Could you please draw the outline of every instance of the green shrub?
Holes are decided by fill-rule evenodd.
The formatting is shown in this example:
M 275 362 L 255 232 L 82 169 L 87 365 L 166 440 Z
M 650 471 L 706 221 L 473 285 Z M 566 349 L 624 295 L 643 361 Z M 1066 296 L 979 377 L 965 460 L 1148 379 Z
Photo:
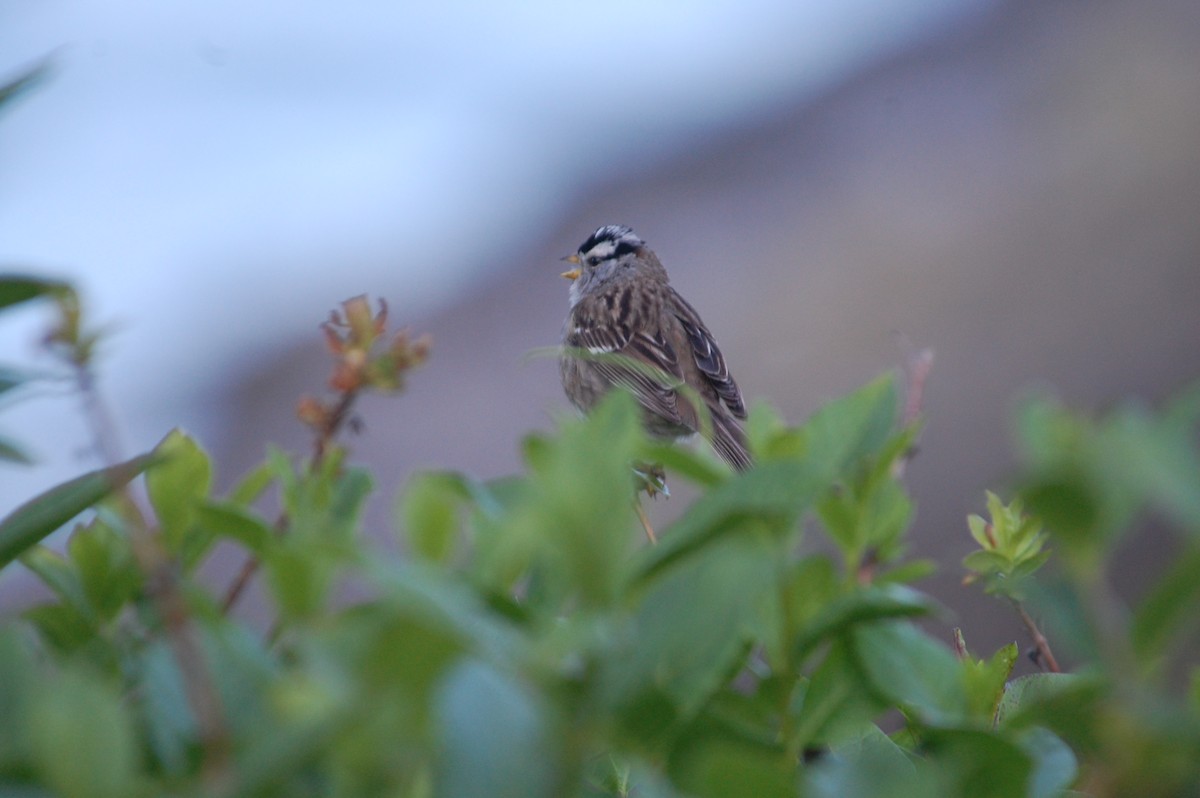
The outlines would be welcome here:
M 31 569 L 55 598 L 0 623 L 0 792 L 32 796 L 698 796 L 1012 796 L 1197 794 L 1200 769 L 1200 680 L 1181 655 L 1200 606 L 1200 392 L 1193 390 L 1157 414 L 1131 405 L 1096 420 L 1041 399 L 1027 403 L 1017 424 L 1026 465 L 1013 504 L 988 496 L 989 515 L 964 524 L 981 547 L 966 559 L 969 577 L 1014 606 L 1031 628 L 1044 667 L 1058 667 L 1034 617 L 1050 618 L 1079 668 L 1011 679 L 1017 645 L 981 657 L 932 637 L 914 622 L 941 609 L 911 584 L 931 567 L 903 556 L 913 506 L 898 476 L 917 435 L 914 425 L 898 425 L 896 381 L 881 377 L 791 428 L 760 406 L 748 424 L 757 466 L 735 476 L 706 455 L 645 440 L 632 399 L 615 394 L 592 415 L 526 439 L 524 472 L 487 483 L 446 471 L 417 474 L 405 489 L 396 514 L 409 556 L 389 558 L 364 538 L 361 510 L 374 485 L 370 474 L 349 464 L 335 437 L 361 391 L 399 388 L 427 345 L 386 335 L 384 320 L 359 299 L 326 330 L 336 358 L 333 400 L 304 399 L 300 417 L 314 429 L 314 450 L 306 459 L 275 450 L 226 496 L 212 495 L 210 456 L 187 434 L 172 431 L 152 453 L 81 476 L 32 500 L 0 523 L 0 564 Z M 1105 581 L 1115 545 L 1147 511 L 1172 522 L 1183 553 L 1136 607 L 1120 605 Z M 650 545 L 640 536 L 631 463 L 650 461 L 700 488 L 700 496 Z M 92 343 L 69 287 L 0 278 L 0 305 L 48 296 L 62 311 L 52 341 L 88 393 Z M 232 587 L 205 585 L 196 575 L 220 540 L 244 550 L 249 563 Z M 250 578 L 262 578 L 275 623 L 265 635 L 238 618 L 237 596 Z M 82 512 L 62 554 L 38 542 Z M 351 579 L 368 597 L 348 605 L 334 601 L 334 588 Z M 803 535 L 827 535 L 837 556 L 804 552 Z M 1042 577 L 1049 543 L 1061 554 L 1054 576 Z M 269 492 L 278 499 L 277 516 L 255 509 Z M 890 712 L 899 729 L 887 735 L 875 724 Z M 126 488 L 142 479 L 148 507 Z

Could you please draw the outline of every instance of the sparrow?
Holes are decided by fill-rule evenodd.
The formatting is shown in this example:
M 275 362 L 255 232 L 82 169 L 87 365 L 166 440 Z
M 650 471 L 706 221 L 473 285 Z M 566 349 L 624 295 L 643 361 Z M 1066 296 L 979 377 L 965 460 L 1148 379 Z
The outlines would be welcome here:
M 615 385 L 630 389 L 641 407 L 644 426 L 650 435 L 669 440 L 703 432 L 718 455 L 738 472 L 752 465 L 740 420 L 747 416 L 741 391 L 731 375 L 718 344 L 694 308 L 671 286 L 666 270 L 655 253 L 628 226 L 606 225 L 595 230 L 566 261 L 575 266 L 561 275 L 570 280 L 568 315 L 562 331 L 561 381 L 568 399 L 585 414 Z

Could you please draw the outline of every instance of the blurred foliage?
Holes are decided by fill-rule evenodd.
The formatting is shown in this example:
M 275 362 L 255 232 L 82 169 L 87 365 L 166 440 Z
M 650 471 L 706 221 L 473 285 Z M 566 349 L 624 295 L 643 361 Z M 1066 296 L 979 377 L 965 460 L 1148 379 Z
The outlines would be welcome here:
M 0 111 L 4 110 L 6 106 L 38 85 L 48 77 L 52 68 L 52 60 L 48 57 L 41 61 L 25 68 L 14 77 L 7 77 L 0 80 Z
M 987 494 L 987 505 L 991 521 L 974 514 L 968 517 L 969 532 L 980 548 L 967 556 L 962 564 L 970 572 L 964 581 L 969 584 L 981 578 L 985 580 L 985 588 L 988 593 L 1018 600 L 1023 599 L 1026 580 L 1047 562 L 1052 552 L 1044 547 L 1047 536 L 1038 520 L 1023 513 L 1020 499 L 1006 506 L 990 490 Z
M 897 426 L 898 388 L 887 375 L 828 405 L 797 427 L 758 407 L 748 423 L 756 466 L 732 475 L 705 454 L 645 440 L 632 399 L 615 393 L 590 416 L 525 440 L 523 473 L 487 482 L 449 471 L 416 474 L 397 501 L 396 524 L 408 556 L 385 555 L 364 535 L 362 510 L 374 483 L 332 439 L 341 402 L 305 403 L 318 443 L 309 459 L 274 451 L 226 496 L 212 493 L 214 464 L 196 440 L 175 430 L 151 454 L 48 490 L 0 522 L 0 549 L 46 583 L 52 599 L 0 622 L 0 792 L 33 796 L 643 796 L 647 797 L 1200 795 L 1200 673 L 1185 660 L 1200 606 L 1200 392 L 1192 391 L 1157 413 L 1131 405 L 1096 420 L 1041 398 L 1027 404 L 1018 423 L 1026 463 L 1014 502 L 988 495 L 989 521 L 973 516 L 967 527 L 980 546 L 966 564 L 987 589 L 1046 619 L 1077 671 L 1012 678 L 1016 644 L 982 657 L 940 641 L 914 622 L 941 610 L 911 583 L 931 567 L 903 556 L 914 505 L 896 476 L 916 437 L 914 427 Z M 1116 546 L 1147 512 L 1173 524 L 1182 554 L 1136 606 L 1122 606 L 1106 585 Z M 199 575 L 218 543 L 243 549 L 261 568 L 274 626 L 266 635 L 240 619 Z M 363 316 L 364 346 L 336 345 L 334 392 L 400 385 L 413 360 Z M 639 485 L 630 463 L 658 460 L 701 492 L 652 547 L 643 541 L 634 510 Z M 61 551 L 38 542 L 86 509 Z M 126 484 L 142 473 L 149 508 L 134 513 Z M 1040 576 L 1051 545 L 1066 554 L 1051 578 Z M 820 533 L 834 554 L 813 553 L 801 538 Z M 283 510 L 272 519 L 257 508 L 269 493 Z M 350 583 L 359 599 L 338 602 L 336 587 Z M 163 554 L 142 556 L 146 533 Z M 349 380 L 346 357 L 364 369 Z

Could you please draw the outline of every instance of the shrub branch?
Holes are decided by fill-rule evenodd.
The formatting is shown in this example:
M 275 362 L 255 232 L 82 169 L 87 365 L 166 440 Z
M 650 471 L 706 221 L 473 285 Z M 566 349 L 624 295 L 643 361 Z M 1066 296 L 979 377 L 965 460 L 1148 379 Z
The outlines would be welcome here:
M 207 785 L 212 789 L 229 780 L 231 742 L 218 692 L 206 666 L 204 653 L 179 582 L 177 566 L 163 548 L 149 521 L 130 491 L 127 481 L 116 481 L 112 491 L 129 534 L 134 558 L 145 579 L 145 592 L 161 620 L 168 643 L 180 673 L 188 704 L 196 721 L 203 750 L 202 774 Z M 55 296 L 60 316 L 58 325 L 45 338 L 46 347 L 70 366 L 96 450 L 106 465 L 115 466 L 123 460 L 112 415 L 98 387 L 93 368 L 94 347 L 100 336 L 83 332 L 80 303 L 75 291 L 65 290 Z

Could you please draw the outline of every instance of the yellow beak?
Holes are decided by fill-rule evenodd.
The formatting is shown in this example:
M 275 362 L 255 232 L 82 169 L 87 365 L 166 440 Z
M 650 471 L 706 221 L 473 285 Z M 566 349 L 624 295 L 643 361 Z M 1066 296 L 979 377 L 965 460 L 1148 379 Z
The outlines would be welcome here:
M 574 254 L 560 259 L 566 262 L 576 265 L 576 268 L 561 273 L 562 277 L 573 281 L 577 279 L 581 276 L 581 269 L 577 267 L 580 262 L 579 256 Z

